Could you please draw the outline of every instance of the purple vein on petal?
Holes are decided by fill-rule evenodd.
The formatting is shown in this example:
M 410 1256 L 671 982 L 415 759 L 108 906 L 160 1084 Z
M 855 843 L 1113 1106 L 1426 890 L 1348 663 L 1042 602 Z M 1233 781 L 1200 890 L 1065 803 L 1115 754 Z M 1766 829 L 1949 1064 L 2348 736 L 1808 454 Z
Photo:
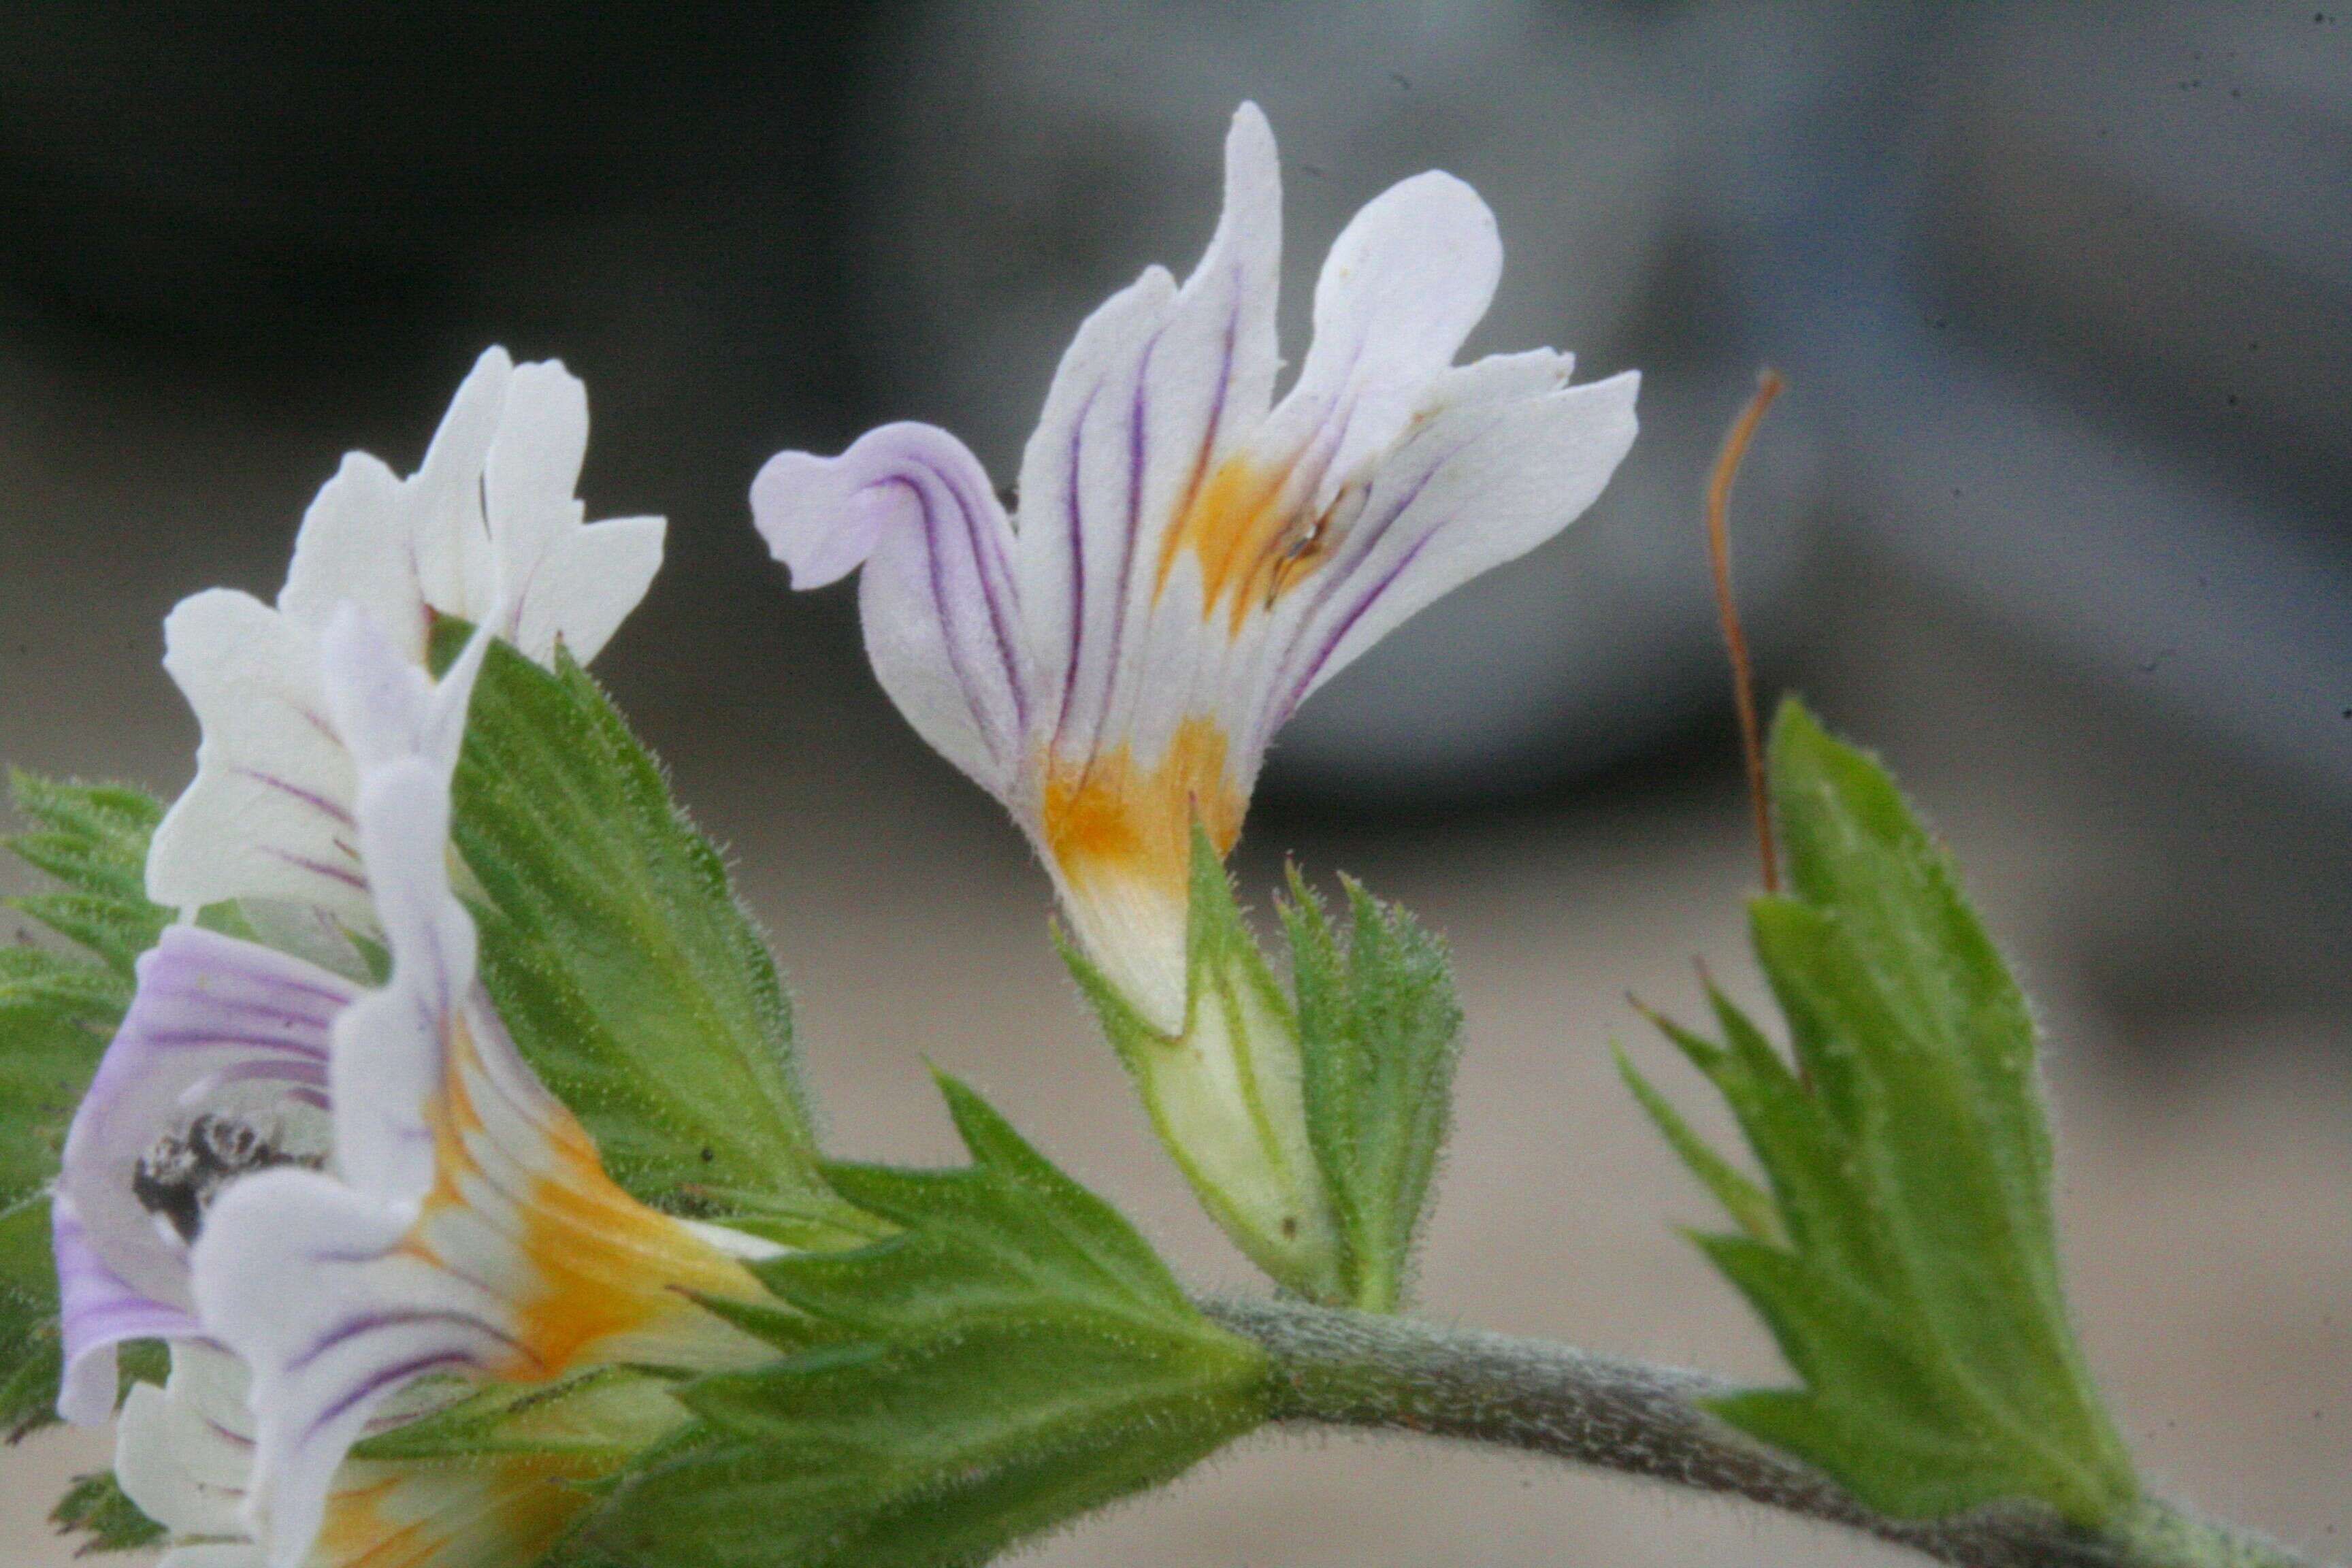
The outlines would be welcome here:
M 302 1436 L 305 1443 L 329 1425 L 376 1394 L 427 1372 L 465 1365 L 467 1358 L 461 1352 L 445 1351 L 415 1357 L 401 1363 L 375 1370 L 361 1385 L 340 1397 L 312 1418 Z
M 1099 383 L 1090 389 L 1073 423 L 1066 478 L 1065 514 L 1071 570 L 1070 640 L 1061 708 L 1055 721 L 1055 738 L 1057 743 L 1068 728 L 1070 715 L 1085 669 L 1087 586 L 1087 566 L 1080 487 L 1086 426 L 1102 389 Z M 1111 644 L 1115 658 L 1118 644 L 1115 634 Z
M 354 825 L 351 813 L 340 805 L 315 791 L 304 787 L 263 770 L 239 765 L 234 771 L 268 787 L 275 790 L 310 807 L 347 829 Z
M 283 1363 L 285 1373 L 299 1373 L 332 1350 L 353 1340 L 381 1331 L 436 1323 L 473 1331 L 507 1347 L 530 1354 L 522 1342 L 469 1313 L 451 1309 L 413 1309 L 373 1311 L 345 1319 L 323 1332 L 299 1354 Z
M 274 1034 L 238 1034 L 208 1027 L 145 1030 L 144 1039 L 160 1047 L 206 1049 L 226 1047 L 243 1047 L 302 1058 L 307 1061 L 323 1062 L 329 1058 L 327 1049 Z M 260 1070 L 275 1072 L 278 1068 L 274 1065 Z
M 266 852 L 285 863 L 339 882 L 359 890 L 366 890 L 368 884 L 363 876 L 344 868 L 337 867 L 312 858 L 271 847 Z

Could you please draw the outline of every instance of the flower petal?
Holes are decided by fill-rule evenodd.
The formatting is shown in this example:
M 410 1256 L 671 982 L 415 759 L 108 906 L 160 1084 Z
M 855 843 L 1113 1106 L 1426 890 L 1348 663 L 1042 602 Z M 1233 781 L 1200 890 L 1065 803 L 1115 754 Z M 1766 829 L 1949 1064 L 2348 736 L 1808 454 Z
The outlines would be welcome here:
M 319 1545 L 309 1561 L 321 1568 L 503 1568 L 534 1561 L 593 1499 L 570 1482 L 610 1469 L 609 1457 L 566 1450 L 566 1436 L 602 1418 L 661 1430 L 663 1412 L 641 1394 L 626 1407 L 592 1390 L 534 1411 L 545 1434 L 519 1426 L 520 1450 L 460 1464 L 344 1461 L 331 1479 Z M 236 1563 L 240 1568 L 265 1568 L 262 1548 L 247 1537 L 242 1507 L 250 1487 L 257 1451 L 249 1406 L 250 1380 L 241 1361 L 217 1348 L 199 1342 L 174 1346 L 167 1385 L 138 1384 L 124 1404 L 114 1467 L 124 1492 L 142 1510 L 183 1542 L 163 1562 Z M 437 1391 L 418 1408 L 390 1409 L 371 1429 L 390 1429 L 460 1391 Z M 526 1446 L 537 1435 L 549 1440 L 546 1452 Z
M 337 473 L 322 487 L 305 514 L 278 606 L 296 626 L 322 626 L 339 603 L 349 599 L 369 605 L 398 645 L 421 662 L 427 631 L 425 593 L 419 581 L 422 565 L 414 530 L 404 524 L 404 511 L 410 506 L 401 480 L 381 461 L 366 453 L 347 453 Z
M 559 639 L 573 659 L 584 664 L 592 661 L 644 595 L 663 561 L 667 521 L 656 516 L 609 520 L 582 527 L 521 578 L 518 600 L 508 615 L 516 647 L 541 662 L 551 661 Z
M 702 1366 L 743 1363 L 772 1353 L 692 1303 L 694 1294 L 756 1294 L 753 1277 L 684 1224 L 638 1205 L 606 1179 L 587 1135 L 525 1067 L 476 982 L 474 925 L 449 889 L 446 842 L 454 741 L 485 642 L 480 637 L 437 686 L 425 681 L 361 614 L 345 611 L 325 639 L 326 689 L 362 770 L 356 816 L 392 963 L 391 980 L 337 1017 L 332 1046 L 336 1173 L 278 1169 L 240 1181 L 222 1194 L 194 1250 L 194 1292 L 205 1328 L 252 1366 L 258 1453 L 246 1513 L 278 1568 L 301 1562 L 328 1518 L 328 1490 L 345 1453 L 384 1402 L 426 1372 L 463 1370 L 495 1378 L 540 1381 L 595 1360 L 620 1359 Z
M 402 531 L 416 562 L 415 572 L 425 600 L 445 613 L 478 622 L 497 595 L 498 569 L 483 499 L 483 473 L 506 411 L 514 366 L 503 347 L 486 349 L 459 386 L 417 472 L 407 480 Z M 311 624 L 323 626 L 341 600 L 358 601 L 381 616 L 384 607 L 345 586 L 341 593 L 327 592 Z
M 73 1120 L 66 1141 L 58 1193 L 70 1224 L 58 1226 L 60 1247 L 71 1235 L 125 1288 L 164 1306 L 188 1310 L 186 1238 L 200 1229 L 206 1200 L 237 1170 L 321 1151 L 331 1022 L 360 993 L 349 981 L 301 961 L 197 927 L 175 926 L 138 963 L 135 996 Z M 156 1163 L 173 1140 L 182 1141 L 175 1166 Z M 198 1137 L 207 1126 L 224 1136 Z
M 254 1452 L 247 1405 L 248 1379 L 242 1363 L 227 1352 L 203 1343 L 174 1344 L 168 1383 L 163 1387 L 142 1383 L 134 1386 L 124 1402 L 118 1436 L 114 1471 L 125 1495 L 149 1517 L 176 1536 L 232 1537 L 244 1534 L 239 1510 L 247 1487 Z M 248 1555 L 258 1565 L 258 1551 L 247 1547 Z
M 265 1561 L 257 1545 L 242 1542 L 206 1542 L 180 1546 L 168 1551 L 156 1562 L 153 1568 L 265 1568 Z
M 1265 418 L 1279 362 L 1276 318 L 1281 241 L 1279 163 L 1272 132 L 1255 104 L 1241 105 L 1227 133 L 1223 211 L 1206 251 L 1181 290 L 1156 267 L 1087 318 L 1060 363 L 1021 468 L 1020 579 L 1031 644 L 1056 745 L 1074 751 L 1091 746 L 1113 705 L 1115 683 L 1131 655 L 1127 627 L 1140 627 L 1164 574 L 1162 543 L 1221 459 Z
M 822 586 L 863 565 L 861 616 L 869 657 L 886 690 L 925 740 L 1000 797 L 1011 790 L 1023 753 L 1032 684 L 1011 557 L 1012 529 L 978 462 L 960 441 L 930 426 L 895 423 L 871 431 L 836 458 L 788 451 L 770 458 L 751 491 L 755 524 L 798 588 Z
M 1433 170 L 1401 182 L 1363 207 L 1335 241 L 1319 277 L 1314 304 L 1314 339 L 1296 385 L 1270 417 L 1263 444 L 1270 452 L 1297 453 L 1318 476 L 1307 509 L 1315 513 L 1366 463 L 1397 441 L 1489 304 L 1500 275 L 1502 252 L 1492 213 L 1470 185 Z
M 1539 544 L 1578 517 L 1598 496 L 1635 437 L 1638 374 L 1629 372 L 1598 383 L 1517 396 L 1537 367 L 1524 355 L 1464 368 L 1441 381 L 1415 431 L 1375 470 L 1361 510 L 1327 563 L 1272 682 L 1250 742 L 1259 751 L 1307 695 L 1412 615 L 1467 580 Z
M 369 901 L 349 829 L 352 770 L 322 710 L 313 643 L 343 602 L 361 604 L 408 661 L 421 666 L 435 614 L 490 625 L 532 658 L 548 662 L 559 639 L 583 662 L 593 657 L 641 597 L 661 561 L 665 523 L 654 517 L 586 525 L 574 492 L 588 426 L 584 388 L 557 362 L 514 366 L 501 349 L 486 351 L 459 389 L 418 473 L 404 481 L 366 454 L 349 455 L 308 510 L 276 608 L 217 590 L 185 600 L 166 622 L 167 664 L 205 728 L 196 777 L 159 829 L 149 861 L 150 897 L 186 911 L 235 898 L 279 897 L 326 910 L 357 931 L 370 929 Z
M 165 668 L 188 699 L 203 728 L 195 779 L 166 815 L 151 845 L 146 875 L 150 898 L 184 911 L 240 896 L 282 897 L 323 908 L 364 929 L 370 910 L 349 809 L 353 773 L 325 711 L 311 638 L 289 617 L 242 593 L 215 589 L 184 599 L 165 620 Z
M 481 480 L 488 530 L 502 576 L 497 585 L 510 613 L 527 598 L 533 569 L 558 548 L 563 536 L 581 526 L 585 513 L 575 494 L 589 431 L 585 386 L 558 361 L 519 365 L 510 376 L 497 431 L 483 464 Z M 524 649 L 542 658 L 546 650 Z
M 198 1332 L 196 1321 L 189 1309 L 160 1302 L 132 1289 L 110 1268 L 91 1245 L 68 1199 L 58 1194 L 52 1204 L 52 1244 L 59 1284 L 64 1370 L 57 1409 L 71 1424 L 87 1426 L 101 1425 L 114 1411 L 118 1389 L 117 1347 L 125 1342 L 151 1338 L 178 1339 Z

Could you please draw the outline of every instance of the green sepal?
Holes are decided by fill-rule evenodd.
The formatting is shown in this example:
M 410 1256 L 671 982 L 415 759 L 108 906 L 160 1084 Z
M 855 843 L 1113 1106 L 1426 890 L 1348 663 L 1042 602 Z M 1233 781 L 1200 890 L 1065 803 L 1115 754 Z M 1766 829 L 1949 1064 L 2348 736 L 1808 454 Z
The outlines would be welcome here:
M 1051 1165 L 969 1089 L 940 1080 L 972 1163 L 958 1170 L 913 1172 L 859 1165 L 828 1167 L 840 1192 L 902 1229 L 856 1251 L 787 1256 L 755 1267 L 777 1296 L 822 1329 L 823 1339 L 761 1370 L 705 1377 L 681 1393 L 704 1426 L 627 1479 L 566 1561 L 740 1568 L 930 1568 L 977 1563 L 1096 1507 L 1170 1479 L 1265 1419 L 1266 1367 L 1261 1351 L 1203 1319 L 1148 1246 L 1113 1209 Z
M 351 1450 L 354 1458 L 371 1461 L 435 1463 L 515 1455 L 554 1456 L 575 1461 L 588 1473 L 614 1473 L 669 1436 L 688 1419 L 675 1396 L 676 1380 L 628 1367 L 602 1367 L 572 1375 L 548 1385 L 489 1386 L 422 1416 L 362 1440 Z
M 60 1533 L 84 1535 L 87 1539 L 77 1547 L 76 1555 L 140 1550 L 159 1544 L 167 1533 L 165 1527 L 148 1518 L 123 1492 L 111 1471 L 77 1476 L 49 1516 Z
M 2130 1460 L 2096 1394 L 2063 1295 L 2050 1192 L 2051 1160 L 2032 1018 L 2009 971 L 1959 889 L 1957 876 L 1878 763 L 1833 739 L 1792 701 L 1774 723 L 1769 770 L 1773 809 L 1790 871 L 1790 891 L 1753 902 L 1750 931 L 1760 964 L 1790 1026 L 1793 1068 L 1738 1009 L 1709 989 L 1722 1044 L 1668 1026 L 1675 1042 L 1724 1097 L 1767 1180 L 1762 1190 L 1704 1147 L 1656 1094 L 1628 1073 L 1638 1097 L 1742 1230 L 1700 1244 L 1763 1318 L 1802 1387 L 1744 1392 L 1715 1404 L 1723 1418 L 1824 1468 L 1870 1507 L 1898 1517 L 1936 1517 L 1992 1503 L 2033 1500 L 2087 1527 L 2117 1519 L 2139 1496 Z
M 517 1045 L 546 1082 L 584 1121 L 614 1177 L 641 1199 L 678 1213 L 726 1213 L 710 1194 L 732 1188 L 820 1226 L 832 1215 L 856 1238 L 855 1218 L 822 1187 L 808 1108 L 799 1081 L 787 1000 L 758 929 L 732 893 L 722 858 L 672 800 L 662 771 L 589 675 L 559 647 L 550 669 L 495 642 L 478 678 L 456 780 L 453 838 L 478 884 L 482 978 Z M 469 634 L 463 623 L 443 618 L 435 627 L 434 664 L 443 668 Z
M 1207 836 L 1196 823 L 1192 840 L 1187 948 L 1188 991 L 1184 1030 L 1173 1037 L 1154 1027 L 1058 929 L 1056 947 L 1101 1026 L 1138 1085 L 1156 1131 L 1206 1210 L 1241 1249 L 1276 1281 L 1310 1300 L 1342 1305 L 1349 1299 L 1342 1238 L 1306 1125 L 1296 1009 L 1258 948 L 1234 896 L 1230 879 Z
M 1338 928 L 1294 867 L 1289 873 L 1290 899 L 1280 908 L 1291 954 L 1307 1131 L 1338 1217 L 1349 1304 L 1369 1311 L 1394 1311 L 1402 1302 L 1417 1230 L 1426 1212 L 1449 1124 L 1462 1020 L 1445 946 L 1399 906 L 1378 900 L 1352 879 L 1342 879 L 1349 919 Z

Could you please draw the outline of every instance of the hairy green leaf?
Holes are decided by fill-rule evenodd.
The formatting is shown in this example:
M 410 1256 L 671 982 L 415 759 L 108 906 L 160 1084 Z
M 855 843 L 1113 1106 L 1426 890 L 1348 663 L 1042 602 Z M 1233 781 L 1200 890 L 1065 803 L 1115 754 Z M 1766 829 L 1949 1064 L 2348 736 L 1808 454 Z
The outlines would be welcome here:
M 37 1191 L 19 1199 L 0 1213 L 0 1431 L 11 1442 L 56 1420 L 55 1406 L 62 1367 L 56 1277 L 50 1251 L 49 1201 Z
M 1725 1418 L 1824 1468 L 1869 1505 L 1897 1516 L 1931 1517 L 2001 1500 L 2039 1500 L 2084 1525 L 2113 1520 L 2138 1496 L 2129 1458 L 2100 1403 L 2067 1314 L 2050 1197 L 2050 1151 L 2032 1018 L 2010 973 L 1959 889 L 1956 874 L 1874 760 L 1834 741 L 1792 701 L 1775 722 L 1769 773 L 1775 818 L 1790 861 L 1790 892 L 1754 901 L 1750 927 L 1759 963 L 1790 1026 L 1793 1068 L 1734 1005 L 1712 995 L 1721 1045 L 1669 1026 L 1670 1036 L 1723 1095 L 1765 1175 L 1769 1196 L 1706 1149 L 1645 1084 L 1630 1079 L 1669 1138 L 1743 1232 L 1703 1239 L 1707 1254 L 1759 1311 L 1803 1387 L 1746 1392 L 1717 1404 Z
M 758 929 L 732 894 L 722 858 L 672 800 L 661 770 L 589 676 L 560 649 L 552 671 L 497 643 L 478 677 L 456 780 L 453 837 L 478 884 L 483 978 L 509 1031 L 531 1065 L 588 1126 L 615 1179 L 646 1201 L 687 1213 L 755 1209 L 770 1232 L 805 1245 L 862 1236 L 854 1215 L 824 1189 L 794 1056 L 788 1003 Z M 451 658 L 467 628 L 447 620 L 436 627 L 436 658 Z
M 6 840 L 16 857 L 58 879 L 62 889 L 11 899 L 11 904 L 93 952 L 127 983 L 137 957 L 155 942 L 172 912 L 146 900 L 143 868 L 149 841 L 163 810 L 153 797 L 124 785 L 60 784 L 12 769 L 10 783 L 15 808 L 33 827 Z
M 49 1516 L 62 1533 L 86 1536 L 76 1554 L 140 1550 L 160 1543 L 167 1532 L 163 1526 L 148 1518 L 122 1491 L 113 1473 L 102 1472 L 77 1477 Z
M 11 852 L 62 885 L 9 900 L 10 904 L 86 950 L 87 955 L 31 945 L 0 949 L 0 1204 L 29 1193 L 53 1175 L 65 1126 L 130 998 L 135 961 L 160 935 L 171 914 L 144 898 L 143 866 L 147 844 L 162 810 L 153 799 L 126 786 L 62 784 L 12 771 L 10 784 L 14 805 L 28 828 L 5 840 Z
M 1307 1132 L 1330 1194 L 1342 1239 L 1349 1303 L 1366 1310 L 1392 1311 L 1402 1303 L 1417 1229 L 1428 1206 L 1439 1157 L 1448 1131 L 1462 1019 L 1444 945 L 1398 906 L 1379 901 L 1352 879 L 1342 879 L 1349 911 L 1345 928 L 1337 928 L 1295 868 L 1290 878 L 1292 898 L 1281 910 L 1291 952 Z
M 1108 1205 L 1053 1167 L 967 1088 L 941 1080 L 972 1164 L 959 1170 L 917 1172 L 855 1165 L 827 1167 L 839 1192 L 900 1230 L 857 1251 L 792 1255 L 758 1266 L 769 1287 L 809 1326 L 779 1338 L 790 1355 L 768 1368 L 699 1379 L 680 1395 L 703 1421 L 699 1431 L 622 1485 L 605 1514 L 588 1524 L 577 1560 L 730 1568 L 931 1568 L 976 1563 L 1097 1506 L 1169 1479 L 1265 1418 L 1263 1352 L 1203 1319 L 1145 1242 Z
M 1621 1047 L 1612 1052 L 1622 1079 L 1667 1142 L 1747 1236 L 1761 1242 L 1780 1239 L 1780 1221 L 1769 1194 L 1706 1142 L 1674 1107 L 1636 1068 Z M 1660 1027 L 1698 1062 L 1698 1049 L 1715 1049 L 1661 1019 Z
M 52 1421 L 61 1358 L 46 1184 L 55 1174 L 65 1127 L 131 997 L 135 961 L 159 936 L 171 913 L 144 898 L 146 847 L 163 809 L 152 798 L 129 787 L 58 783 L 13 770 L 9 781 L 13 805 L 27 828 L 5 841 L 9 851 L 60 885 L 9 900 L 11 905 L 85 950 L 81 954 L 26 944 L 0 950 L 0 1427 L 15 1437 Z

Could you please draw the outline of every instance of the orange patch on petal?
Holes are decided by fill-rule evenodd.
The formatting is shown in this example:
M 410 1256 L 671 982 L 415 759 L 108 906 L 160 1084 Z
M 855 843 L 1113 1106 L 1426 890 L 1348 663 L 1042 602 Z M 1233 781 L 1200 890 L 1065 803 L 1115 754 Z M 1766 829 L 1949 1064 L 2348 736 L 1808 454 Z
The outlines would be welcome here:
M 1162 591 L 1181 552 L 1190 548 L 1198 559 L 1202 577 L 1202 613 L 1205 619 L 1222 603 L 1228 603 L 1228 634 L 1238 635 L 1251 610 L 1271 603 L 1310 573 L 1328 547 L 1323 517 L 1306 515 L 1292 489 L 1293 474 L 1288 465 L 1266 465 L 1241 453 L 1225 458 L 1195 488 L 1181 519 L 1162 538 L 1154 591 Z
M 312 1560 L 341 1568 L 430 1568 L 443 1551 L 467 1536 L 466 1561 L 535 1562 L 593 1500 L 591 1493 L 564 1482 L 594 1478 L 601 1467 L 575 1457 L 551 1454 L 510 1456 L 463 1472 L 451 1466 L 430 1473 L 417 1467 L 331 1494 Z M 500 1550 L 487 1558 L 482 1549 L 493 1539 Z M 405 1488 L 423 1489 L 427 1495 L 402 1497 Z
M 538 1381 L 567 1372 L 593 1348 L 618 1336 L 655 1331 L 680 1320 L 690 1334 L 695 1321 L 724 1333 L 685 1293 L 753 1299 L 762 1291 L 749 1271 L 677 1220 L 642 1205 L 608 1178 L 590 1135 L 566 1110 L 551 1104 L 533 1124 L 540 1147 L 516 1152 L 531 1173 L 516 1206 L 521 1233 L 514 1238 L 528 1285 L 511 1307 L 519 1354 L 493 1374 L 518 1381 Z M 430 1114 L 436 1146 L 434 1184 L 404 1248 L 429 1263 L 442 1263 L 428 1236 L 437 1211 L 475 1206 L 467 1178 L 478 1189 L 493 1186 L 474 1150 L 474 1141 L 490 1136 L 467 1085 L 478 1048 L 461 1019 L 450 1043 L 442 1089 Z
M 1054 761 L 1047 769 L 1043 812 L 1044 837 L 1057 866 L 1074 884 L 1116 876 L 1169 889 L 1181 899 L 1189 872 L 1191 826 L 1197 817 L 1220 856 L 1228 851 L 1238 836 L 1246 803 L 1225 779 L 1226 736 L 1213 720 L 1194 715 L 1180 724 L 1164 756 L 1149 769 L 1137 766 L 1127 743 L 1077 763 Z
M 569 1367 L 590 1347 L 617 1335 L 645 1330 L 674 1313 L 700 1313 L 683 1292 L 728 1297 L 755 1297 L 761 1290 L 747 1269 L 671 1217 L 641 1205 L 609 1179 L 587 1134 L 569 1115 L 562 1113 L 549 1130 L 553 1165 L 538 1181 L 523 1210 L 527 1225 L 521 1248 L 541 1288 L 517 1312 L 520 1338 L 550 1370 Z

